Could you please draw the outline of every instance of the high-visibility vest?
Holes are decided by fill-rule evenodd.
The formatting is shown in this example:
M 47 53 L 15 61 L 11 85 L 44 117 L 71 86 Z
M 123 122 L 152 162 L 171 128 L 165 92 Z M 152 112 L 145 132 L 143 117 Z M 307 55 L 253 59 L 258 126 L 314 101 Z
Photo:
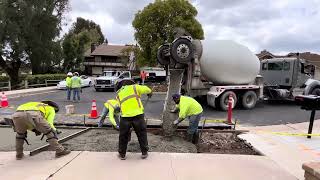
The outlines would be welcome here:
M 116 126 L 117 125 L 115 120 L 115 116 L 118 116 L 119 114 L 120 113 L 115 113 L 114 110 L 116 106 L 119 106 L 119 102 L 117 100 L 113 99 L 110 99 L 112 100 L 108 100 L 105 104 L 104 102 L 105 109 L 106 107 L 109 111 L 109 120 L 113 126 Z
M 72 80 L 72 88 L 80 88 L 81 86 L 81 78 L 77 76 L 73 76 L 71 80 Z
M 39 102 L 30 102 L 23 104 L 19 106 L 18 105 L 17 111 L 38 111 L 42 112 L 44 119 L 47 121 L 51 128 L 56 129 L 54 125 L 55 112 L 54 108 L 46 104 Z
M 71 77 L 67 77 L 66 80 L 66 87 L 71 88 L 72 86 L 72 81 Z
M 184 119 L 189 116 L 196 115 L 197 115 L 203 112 L 203 109 L 201 105 L 194 99 L 190 97 L 186 96 L 182 96 L 181 95 L 179 104 L 177 106 L 179 109 L 179 117 L 180 119 Z
M 117 96 L 117 100 L 119 101 L 121 110 L 121 116 L 124 117 L 133 117 L 144 113 L 144 108 L 140 98 L 142 94 L 147 94 L 151 93 L 151 89 L 146 86 L 142 85 L 134 84 L 136 85 L 130 85 L 124 86 L 118 91 Z

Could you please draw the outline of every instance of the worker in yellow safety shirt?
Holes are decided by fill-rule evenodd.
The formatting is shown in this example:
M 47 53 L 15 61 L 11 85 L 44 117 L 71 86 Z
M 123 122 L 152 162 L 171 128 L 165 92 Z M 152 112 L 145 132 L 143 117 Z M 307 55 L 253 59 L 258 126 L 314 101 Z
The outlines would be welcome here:
M 174 125 L 176 125 L 176 126 L 185 119 L 188 118 L 189 120 L 189 126 L 187 132 L 188 136 L 188 140 L 195 144 L 197 144 L 199 139 L 198 126 L 202 116 L 203 110 L 202 106 L 194 99 L 190 97 L 186 96 L 182 96 L 179 94 L 174 94 L 172 97 L 174 102 L 176 103 L 176 108 L 177 109 L 170 111 L 174 113 L 179 111 L 179 117 L 178 119 L 174 121 Z
M 16 159 L 19 160 L 24 157 L 23 148 L 24 140 L 28 145 L 27 136 L 27 130 L 32 131 L 38 136 L 42 134 L 47 137 L 47 141 L 51 147 L 55 149 L 56 153 L 55 155 L 57 158 L 66 155 L 70 153 L 70 150 L 66 149 L 62 145 L 58 143 L 57 130 L 54 125 L 54 121 L 55 115 L 59 110 L 59 106 L 55 102 L 49 101 L 43 101 L 41 102 L 30 102 L 20 105 L 12 116 L 12 123 L 14 130 L 16 133 Z
M 80 77 L 79 78 L 79 73 L 77 72 L 75 72 L 74 75 L 71 80 L 72 83 L 71 84 L 73 92 L 73 101 L 75 102 L 80 101 L 80 92 L 82 91 L 81 88 L 82 81 Z
M 132 126 L 138 138 L 139 143 L 142 154 L 141 158 L 144 159 L 148 157 L 148 150 L 149 150 L 148 146 L 146 124 L 144 118 L 144 108 L 141 99 L 141 95 L 147 94 L 149 98 L 152 96 L 152 91 L 149 87 L 142 85 L 135 84 L 132 80 L 124 80 L 117 82 L 116 87 L 117 95 L 117 99 L 120 103 L 121 115 L 120 123 L 119 146 L 118 150 L 119 154 L 118 156 L 121 160 L 125 160 L 126 158 L 127 145 L 129 140 L 130 135 L 129 134 Z
M 65 81 L 66 81 L 66 85 L 67 95 L 67 100 L 70 101 L 72 88 L 72 76 L 73 76 L 72 72 L 68 72 L 67 75 L 67 77 Z
M 98 127 L 102 127 L 102 126 L 107 115 L 109 114 L 109 120 L 115 129 L 119 130 L 119 122 L 120 110 L 120 106 L 119 102 L 115 99 L 111 99 L 104 103 L 104 106 L 101 118 L 99 122 Z

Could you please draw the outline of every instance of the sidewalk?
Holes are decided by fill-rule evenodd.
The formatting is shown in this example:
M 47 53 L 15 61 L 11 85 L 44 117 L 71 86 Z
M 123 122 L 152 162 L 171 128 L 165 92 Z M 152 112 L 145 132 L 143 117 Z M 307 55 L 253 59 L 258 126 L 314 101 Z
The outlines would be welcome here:
M 12 97 L 14 97 L 22 95 L 33 95 L 40 92 L 47 91 L 56 90 L 57 88 L 56 86 L 52 86 L 50 87 L 46 87 L 36 88 L 24 89 L 18 90 L 4 91 L 5 95 L 11 98 Z
M 278 125 L 270 126 L 248 127 L 242 127 L 239 129 L 245 129 L 250 130 L 250 133 L 240 135 L 240 138 L 244 139 L 252 145 L 258 150 L 268 157 L 288 172 L 300 179 L 304 179 L 304 172 L 302 168 L 302 164 L 307 162 L 316 161 L 320 161 L 320 136 L 313 136 L 310 140 L 304 136 L 280 135 L 272 134 L 272 132 L 303 133 L 306 134 L 308 130 L 309 122 L 305 122 L 303 123 L 294 124 Z M 320 134 L 320 120 L 315 120 L 313 128 L 313 134 Z
M 0 152 L 0 179 L 55 179 L 59 180 L 66 179 L 73 179 L 82 180 L 93 179 L 97 180 L 101 179 L 138 180 L 207 180 L 211 179 L 232 180 L 236 179 L 241 180 L 292 180 L 296 178 L 283 170 L 267 157 L 261 156 L 233 155 L 201 154 L 156 153 L 150 153 L 148 159 L 144 160 L 140 159 L 140 154 L 128 153 L 128 160 L 122 161 L 117 158 L 117 153 L 99 152 L 85 152 L 73 152 L 69 155 L 58 159 L 53 158 L 54 152 L 44 152 L 38 155 L 31 157 L 27 156 L 24 160 L 16 161 L 14 152 Z

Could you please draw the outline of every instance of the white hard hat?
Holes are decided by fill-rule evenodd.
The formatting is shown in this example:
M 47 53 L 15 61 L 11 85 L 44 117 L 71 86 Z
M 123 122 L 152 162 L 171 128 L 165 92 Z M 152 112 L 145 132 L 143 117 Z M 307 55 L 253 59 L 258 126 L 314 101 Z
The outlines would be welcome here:
M 67 75 L 68 76 L 73 76 L 72 72 L 68 72 Z

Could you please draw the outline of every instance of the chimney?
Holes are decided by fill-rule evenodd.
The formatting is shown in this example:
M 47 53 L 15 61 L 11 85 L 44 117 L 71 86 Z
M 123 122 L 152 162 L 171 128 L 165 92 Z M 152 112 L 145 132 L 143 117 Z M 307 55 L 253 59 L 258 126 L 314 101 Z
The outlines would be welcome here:
M 97 44 L 93 43 L 91 45 L 91 53 L 96 49 L 96 45 Z

